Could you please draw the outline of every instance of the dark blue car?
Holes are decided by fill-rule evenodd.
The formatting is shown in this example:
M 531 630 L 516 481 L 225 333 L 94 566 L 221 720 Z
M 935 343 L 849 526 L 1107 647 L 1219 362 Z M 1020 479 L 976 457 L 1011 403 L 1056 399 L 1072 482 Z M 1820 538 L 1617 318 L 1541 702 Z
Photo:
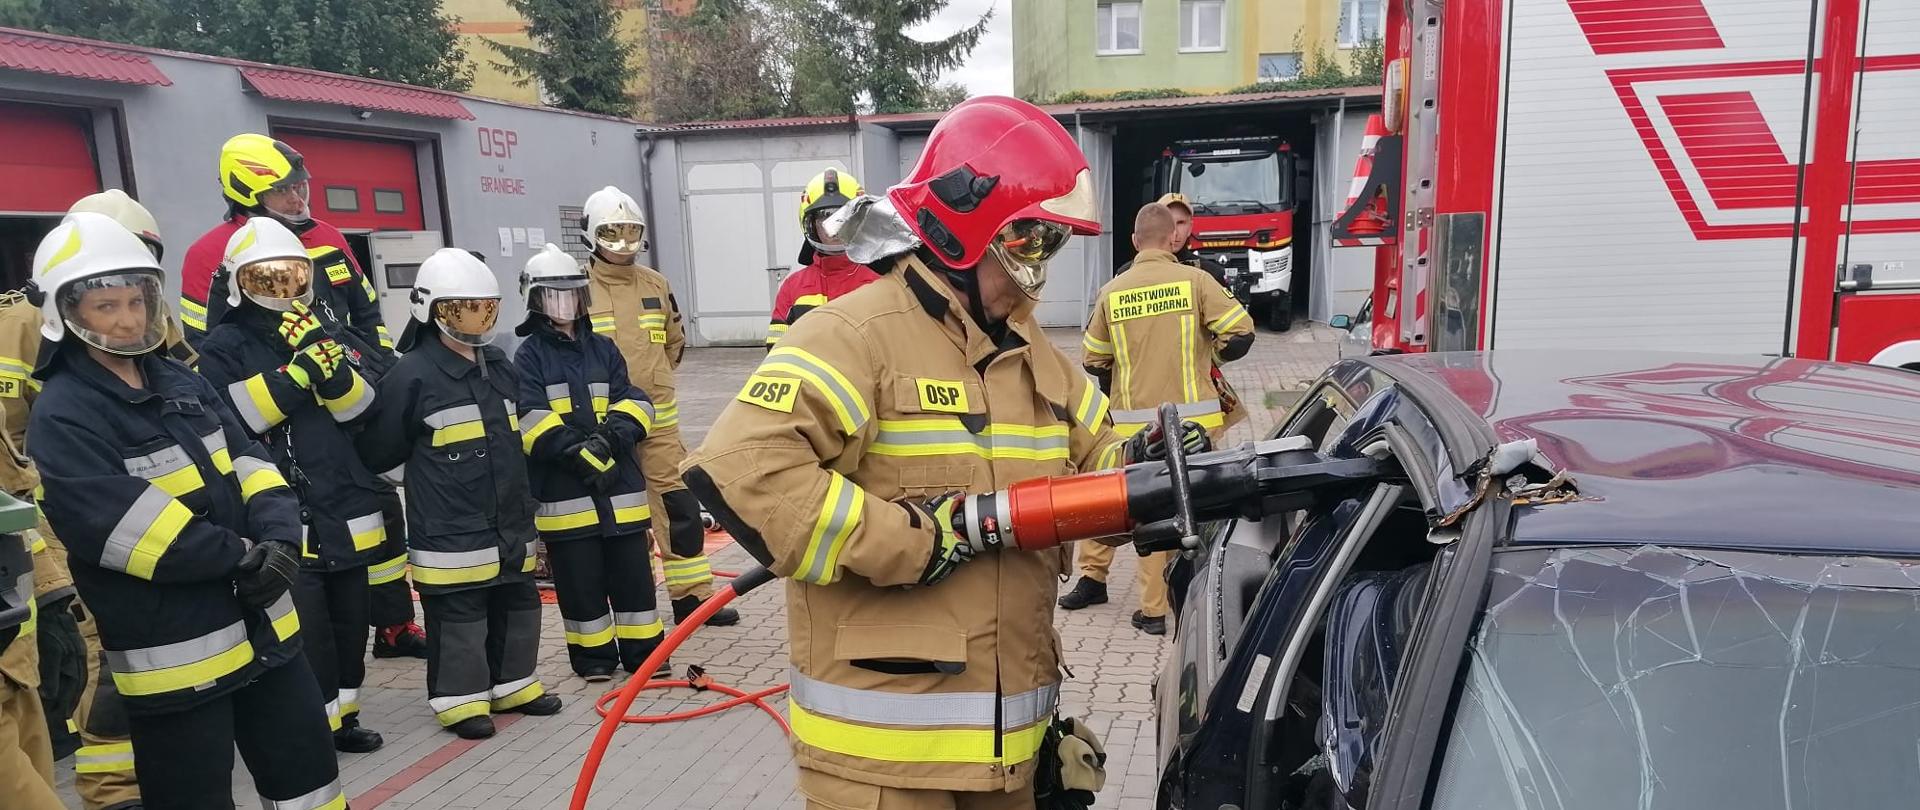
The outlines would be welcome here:
M 1385 357 L 1342 362 L 1327 373 L 1286 420 L 1280 435 L 1302 437 L 1328 457 L 1382 459 L 1384 475 L 1317 491 L 1306 508 L 1212 525 L 1201 550 L 1170 569 L 1177 614 L 1176 647 L 1158 684 L 1162 806 L 1184 808 L 1368 808 L 1372 810 L 1778 809 L 1908 806 L 1920 792 L 1920 375 L 1898 370 L 1789 359 L 1666 354 L 1501 351 Z

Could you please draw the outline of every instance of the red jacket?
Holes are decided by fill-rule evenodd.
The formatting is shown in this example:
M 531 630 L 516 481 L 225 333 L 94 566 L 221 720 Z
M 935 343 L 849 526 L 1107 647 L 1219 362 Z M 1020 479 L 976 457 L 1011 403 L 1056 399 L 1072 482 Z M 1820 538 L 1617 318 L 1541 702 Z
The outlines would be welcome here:
M 353 294 L 340 296 L 352 326 L 373 342 L 385 344 L 384 326 L 380 323 L 377 297 L 344 236 L 336 227 L 314 219 L 308 226 L 297 233 L 315 263 L 316 284 L 344 288 Z M 204 234 L 187 249 L 182 265 L 180 316 L 190 341 L 197 344 L 209 328 L 208 296 L 212 278 L 222 263 L 227 242 L 248 218 L 242 215 L 224 221 Z M 343 269 L 340 260 L 329 255 L 334 250 L 344 261 Z
M 816 254 L 812 263 L 791 274 L 783 281 L 772 310 L 767 345 L 775 344 L 791 324 L 812 309 L 840 297 L 877 279 L 879 275 L 865 265 L 856 264 L 843 255 Z

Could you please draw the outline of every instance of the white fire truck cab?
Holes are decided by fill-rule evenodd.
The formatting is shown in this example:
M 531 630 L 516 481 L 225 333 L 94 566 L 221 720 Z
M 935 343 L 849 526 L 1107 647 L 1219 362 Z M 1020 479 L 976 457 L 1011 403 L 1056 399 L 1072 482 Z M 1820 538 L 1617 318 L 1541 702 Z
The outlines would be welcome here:
M 1369 246 L 1377 252 L 1370 316 L 1373 352 L 1505 348 L 1658 348 L 1787 355 L 1920 368 L 1920 1 L 1884 0 L 1385 0 L 1387 11 L 1386 129 L 1358 198 L 1333 227 L 1336 244 Z

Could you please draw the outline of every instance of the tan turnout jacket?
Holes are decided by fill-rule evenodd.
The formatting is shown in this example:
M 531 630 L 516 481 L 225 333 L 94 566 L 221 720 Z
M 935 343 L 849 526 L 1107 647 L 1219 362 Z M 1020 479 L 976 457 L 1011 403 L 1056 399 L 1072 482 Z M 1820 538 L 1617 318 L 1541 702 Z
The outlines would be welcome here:
M 645 392 L 656 410 L 652 432 L 664 432 L 677 426 L 676 381 L 675 372 L 686 347 L 682 319 L 665 276 L 640 264 L 624 265 L 609 264 L 596 256 L 591 259 L 589 312 L 593 331 L 613 339 L 627 363 L 630 382 Z
M 1132 435 L 1152 421 L 1159 404 L 1178 404 L 1181 415 L 1218 435 L 1225 425 L 1220 393 L 1212 378 L 1212 369 L 1220 361 L 1219 352 L 1238 336 L 1252 336 L 1254 326 L 1245 309 L 1217 281 L 1203 271 L 1177 261 L 1172 254 L 1161 250 L 1141 250 L 1130 268 L 1102 286 L 1083 341 L 1084 363 L 1089 369 L 1110 371 L 1114 422 L 1121 435 Z

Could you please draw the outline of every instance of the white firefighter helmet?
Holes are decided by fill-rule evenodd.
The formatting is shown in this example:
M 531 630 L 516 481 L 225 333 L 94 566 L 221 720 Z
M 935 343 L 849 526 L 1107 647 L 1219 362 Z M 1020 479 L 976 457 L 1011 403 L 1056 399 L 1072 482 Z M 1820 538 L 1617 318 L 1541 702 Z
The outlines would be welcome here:
M 157 259 L 162 256 L 163 241 L 159 227 L 151 212 L 120 189 L 109 189 L 80 198 L 71 207 L 68 213 L 87 212 L 103 214 L 113 219 L 147 243 Z
M 615 259 L 624 260 L 638 252 L 642 245 L 646 226 L 640 207 L 631 196 L 613 186 L 607 186 L 589 196 L 584 205 L 584 231 L 590 246 Z
M 529 315 L 545 315 L 556 321 L 574 321 L 586 315 L 589 301 L 587 274 L 579 261 L 554 244 L 548 242 L 542 250 L 528 260 L 520 278 L 520 290 Z
M 40 295 L 42 337 L 49 341 L 61 341 L 69 332 L 98 349 L 128 356 L 143 354 L 160 346 L 165 337 L 167 320 L 165 302 L 161 295 L 163 271 L 153 253 L 142 240 L 109 216 L 90 211 L 70 214 L 42 240 L 33 258 L 34 284 Z M 115 290 L 107 299 L 87 301 L 89 292 Z
M 498 281 L 488 266 L 468 251 L 457 248 L 440 248 L 420 265 L 410 299 L 411 331 L 431 323 L 455 339 L 478 347 L 490 342 L 501 296 Z
M 305 246 L 289 228 L 273 217 L 251 217 L 228 239 L 223 260 L 228 290 L 227 303 L 229 307 L 238 307 L 244 298 L 268 309 L 284 312 L 291 310 L 293 302 L 311 303 L 313 296 L 312 264 Z

